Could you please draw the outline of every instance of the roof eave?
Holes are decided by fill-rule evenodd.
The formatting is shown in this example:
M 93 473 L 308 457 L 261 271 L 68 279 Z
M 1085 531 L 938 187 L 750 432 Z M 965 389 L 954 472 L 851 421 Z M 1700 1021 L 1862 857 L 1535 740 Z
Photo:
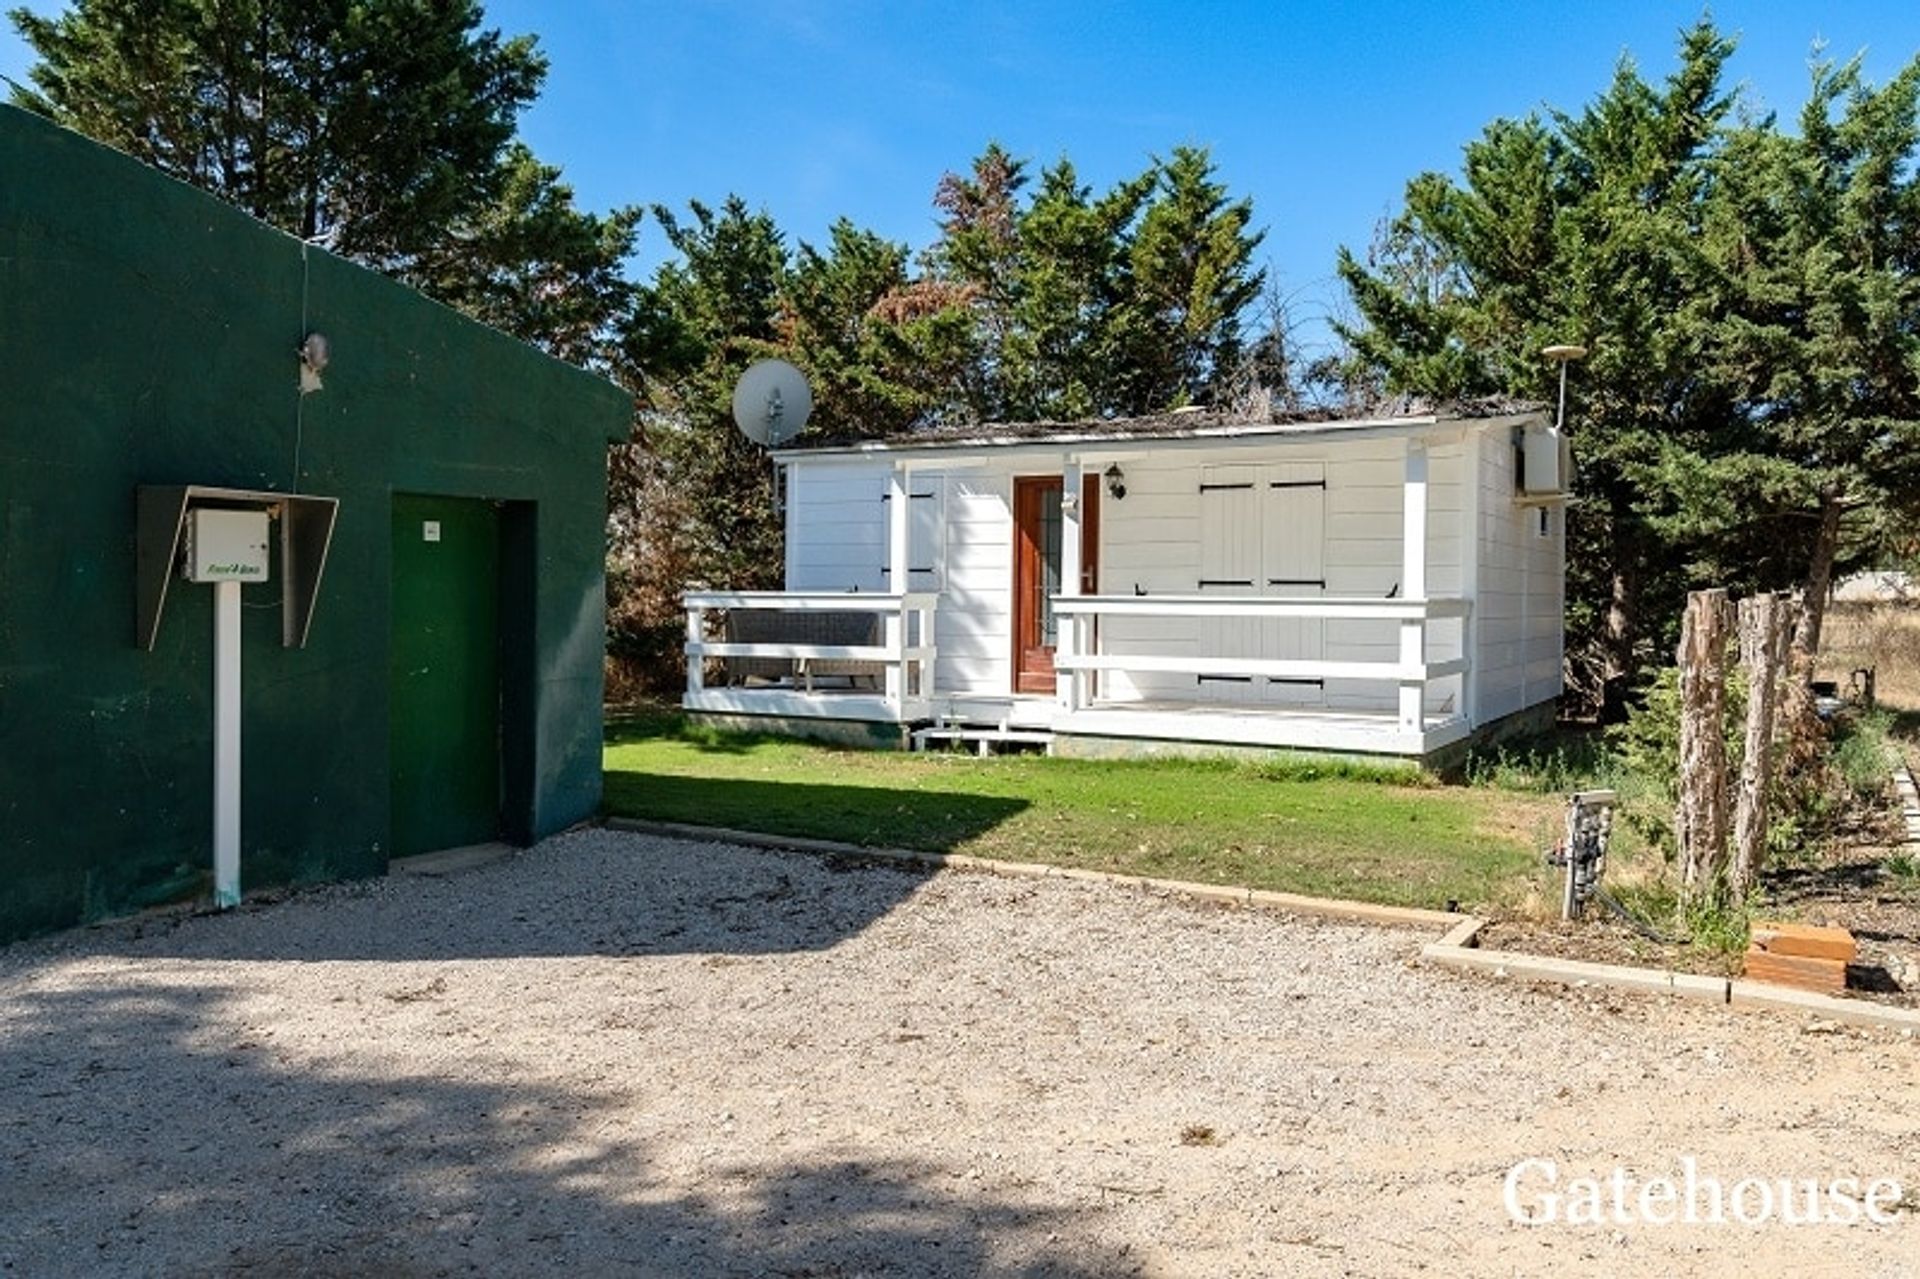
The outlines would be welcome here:
M 773 450 L 772 459 L 784 463 L 803 458 L 964 453 L 1054 453 L 1089 446 L 1140 446 L 1154 444 L 1197 444 L 1263 439 L 1293 440 L 1394 438 L 1438 433 L 1444 430 L 1488 427 L 1539 420 L 1546 416 L 1544 409 L 1528 409 L 1487 415 L 1443 414 L 1347 419 L 1316 423 L 1246 423 L 1157 432 L 1070 431 L 1044 436 L 999 436 L 985 435 L 926 441 L 878 440 L 839 445 Z

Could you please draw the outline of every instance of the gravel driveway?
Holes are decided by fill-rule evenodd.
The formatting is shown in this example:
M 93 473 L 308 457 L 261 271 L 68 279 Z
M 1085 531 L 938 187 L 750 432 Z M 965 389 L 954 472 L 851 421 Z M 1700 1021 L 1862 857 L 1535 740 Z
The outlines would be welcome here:
M 1809 1033 L 1791 1018 L 1464 978 L 1419 965 L 1417 932 L 1339 926 L 1071 882 L 903 870 L 586 830 L 478 870 L 318 890 L 225 916 L 131 921 L 0 950 L 0 1270 L 22 1274 L 1196 1275 L 1403 1274 L 1920 1274 L 1919 1047 L 1884 1032 Z M 1910 1193 L 1893 1226 L 1520 1226 L 1501 1207 L 1505 1171 L 1528 1156 L 1556 1159 L 1564 1174 L 1670 1175 L 1683 1154 L 1722 1177 L 1897 1177 Z

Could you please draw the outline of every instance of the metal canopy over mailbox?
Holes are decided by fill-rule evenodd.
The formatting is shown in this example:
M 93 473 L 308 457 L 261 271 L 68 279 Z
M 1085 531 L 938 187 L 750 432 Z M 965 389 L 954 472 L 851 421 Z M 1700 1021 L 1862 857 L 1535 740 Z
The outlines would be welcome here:
M 161 618 L 176 568 L 189 512 L 193 507 L 265 510 L 281 519 L 279 578 L 282 586 L 283 647 L 303 648 L 306 644 L 337 514 L 338 498 L 196 485 L 137 486 L 136 543 L 137 644 L 150 652 L 155 646 Z

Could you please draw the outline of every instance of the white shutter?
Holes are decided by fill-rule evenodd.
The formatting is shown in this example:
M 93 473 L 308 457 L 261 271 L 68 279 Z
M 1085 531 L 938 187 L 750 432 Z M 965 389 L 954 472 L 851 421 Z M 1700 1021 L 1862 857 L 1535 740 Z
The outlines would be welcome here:
M 909 581 L 905 590 L 921 592 L 943 590 L 946 538 L 945 504 L 946 482 L 944 475 L 922 473 L 909 476 L 907 487 L 909 502 Z M 883 561 L 879 571 L 883 591 L 895 590 L 889 568 Z M 883 510 L 890 500 L 883 480 L 881 498 Z M 883 516 L 882 527 L 888 527 Z
M 1260 594 L 1286 598 L 1315 598 L 1325 594 L 1325 468 L 1322 462 L 1279 463 L 1265 468 L 1260 489 L 1262 542 Z M 1263 655 L 1276 660 L 1317 660 L 1323 656 L 1323 620 L 1307 618 L 1285 618 L 1264 622 Z M 1262 700 L 1271 704 L 1301 706 L 1324 704 L 1324 686 L 1315 683 L 1267 680 Z
M 916 478 L 910 486 L 909 589 L 913 591 L 940 591 L 944 581 L 946 523 L 944 518 L 946 489 L 945 476 L 927 475 Z
M 1261 469 L 1252 465 L 1202 467 L 1199 484 L 1200 526 L 1200 569 L 1195 588 L 1204 595 L 1250 596 L 1259 595 L 1262 551 L 1259 490 Z M 1261 649 L 1260 620 L 1245 618 L 1208 618 L 1197 623 L 1197 654 L 1212 657 L 1258 657 Z M 1196 699 L 1242 705 L 1259 699 L 1259 680 L 1252 677 L 1202 676 L 1193 680 Z

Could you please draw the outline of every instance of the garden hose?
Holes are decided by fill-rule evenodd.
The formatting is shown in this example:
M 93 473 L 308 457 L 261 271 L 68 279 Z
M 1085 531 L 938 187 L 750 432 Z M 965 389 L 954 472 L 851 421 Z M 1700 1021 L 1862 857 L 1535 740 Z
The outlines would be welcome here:
M 1688 945 L 1689 939 L 1664 935 L 1632 912 L 1602 887 L 1595 885 L 1594 894 L 1605 904 L 1609 910 L 1645 939 L 1663 945 Z

